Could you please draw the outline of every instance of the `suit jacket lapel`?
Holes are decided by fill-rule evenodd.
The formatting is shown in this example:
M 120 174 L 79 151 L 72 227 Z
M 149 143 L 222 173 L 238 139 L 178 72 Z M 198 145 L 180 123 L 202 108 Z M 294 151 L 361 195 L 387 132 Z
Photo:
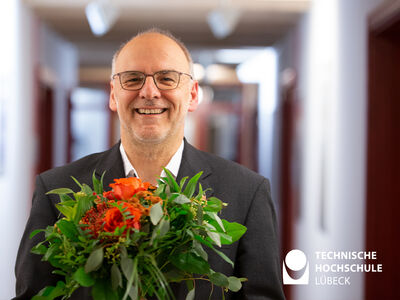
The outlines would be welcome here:
M 204 190 L 212 187 L 209 182 L 209 178 L 212 174 L 212 169 L 207 160 L 205 160 L 200 151 L 195 148 L 191 145 L 184 138 L 184 148 L 180 168 L 177 176 L 177 180 L 178 184 L 181 179 L 186 176 L 190 178 L 192 177 L 201 171 L 203 171 L 203 173 L 199 180 Z M 212 190 L 207 192 L 207 197 L 209 197 L 213 194 Z
M 120 146 L 120 142 L 115 144 L 111 149 L 103 153 L 98 162 L 96 166 L 96 174 L 99 179 L 102 175 L 104 171 L 105 173 L 103 183 L 105 190 L 109 190 L 108 185 L 113 182 L 113 179 L 125 177 L 124 169 L 122 159 L 119 148 Z

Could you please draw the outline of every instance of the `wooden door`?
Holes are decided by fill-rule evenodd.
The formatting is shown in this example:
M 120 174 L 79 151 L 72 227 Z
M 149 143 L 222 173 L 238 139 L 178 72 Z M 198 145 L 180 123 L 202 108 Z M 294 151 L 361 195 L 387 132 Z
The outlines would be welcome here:
M 400 299 L 400 290 L 398 284 L 400 278 L 398 267 L 400 266 L 399 251 L 400 226 L 398 222 L 400 210 L 400 77 L 400 1 L 387 1 L 372 14 L 369 22 L 368 109 L 367 179 L 366 191 L 367 199 L 366 232 L 366 251 L 377 251 L 378 263 L 383 263 L 383 273 L 366 273 L 365 284 L 365 300 L 386 299 Z

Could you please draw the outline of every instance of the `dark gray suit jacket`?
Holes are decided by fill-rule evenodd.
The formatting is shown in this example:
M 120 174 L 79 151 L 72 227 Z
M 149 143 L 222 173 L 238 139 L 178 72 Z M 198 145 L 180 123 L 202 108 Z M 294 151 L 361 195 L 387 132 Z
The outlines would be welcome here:
M 234 269 L 213 252 L 208 251 L 210 264 L 213 269 L 223 273 L 228 276 L 247 277 L 249 282 L 244 283 L 242 290 L 237 293 L 228 293 L 225 299 L 250 300 L 284 299 L 281 279 L 276 217 L 270 194 L 269 183 L 265 178 L 235 163 L 225 160 L 214 155 L 197 150 L 185 141 L 185 145 L 182 160 L 177 179 L 187 176 L 191 177 L 200 171 L 204 172 L 200 180 L 203 187 L 213 189 L 212 194 L 228 204 L 222 211 L 221 217 L 230 221 L 238 222 L 249 228 L 240 241 L 228 246 L 222 246 L 222 251 L 236 263 Z M 15 268 L 16 278 L 16 299 L 29 299 L 47 285 L 54 285 L 61 278 L 51 274 L 52 268 L 49 263 L 41 261 L 41 256 L 30 253 L 31 248 L 45 237 L 40 234 L 29 240 L 30 233 L 35 229 L 44 228 L 55 223 L 60 215 L 53 204 L 59 201 L 58 196 L 44 194 L 50 190 L 62 187 L 69 187 L 75 190 L 79 189 L 70 176 L 74 176 L 81 183 L 91 184 L 91 176 L 95 169 L 98 176 L 106 171 L 104 182 L 106 187 L 115 178 L 124 177 L 124 170 L 118 144 L 108 151 L 90 155 L 70 164 L 47 171 L 37 176 L 31 211 L 19 249 Z M 205 281 L 198 281 L 196 285 L 196 300 L 207 300 L 210 292 L 210 284 Z M 91 299 L 89 290 L 85 288 L 79 288 L 73 295 L 71 299 Z M 177 299 L 185 299 L 187 290 L 184 284 L 172 286 Z M 220 287 L 215 287 L 212 298 L 216 300 L 222 299 Z

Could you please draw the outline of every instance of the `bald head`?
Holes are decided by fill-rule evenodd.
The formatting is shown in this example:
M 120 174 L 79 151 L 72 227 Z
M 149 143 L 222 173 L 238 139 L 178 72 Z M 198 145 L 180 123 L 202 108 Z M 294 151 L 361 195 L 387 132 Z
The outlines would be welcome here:
M 112 61 L 112 75 L 121 71 L 126 71 L 124 70 L 119 70 L 121 64 L 120 57 L 122 53 L 134 50 L 139 50 L 145 53 L 145 52 L 152 51 L 153 53 L 158 50 L 163 53 L 159 55 L 164 55 L 167 60 L 168 56 L 166 51 L 171 51 L 171 55 L 173 53 L 178 56 L 184 57 L 187 64 L 187 69 L 182 71 L 188 72 L 193 75 L 193 62 L 190 54 L 188 50 L 184 44 L 178 39 L 169 32 L 165 31 L 155 28 L 139 33 L 130 39 L 126 42 L 122 44 L 118 50 L 114 53 Z M 162 43 L 163 47 L 159 48 Z

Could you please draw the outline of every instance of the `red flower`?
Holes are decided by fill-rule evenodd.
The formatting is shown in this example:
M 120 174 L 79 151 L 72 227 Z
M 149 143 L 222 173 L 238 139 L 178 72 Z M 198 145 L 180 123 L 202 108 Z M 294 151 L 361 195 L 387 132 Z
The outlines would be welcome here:
M 114 179 L 114 183 L 110 184 L 110 186 L 113 190 L 113 192 L 114 193 L 105 195 L 109 200 L 111 195 L 115 197 L 115 199 L 120 200 L 127 200 L 134 196 L 137 192 L 147 190 L 151 183 L 143 182 L 139 179 L 135 177 L 129 177 L 131 178 L 126 178 Z
M 117 227 L 122 227 L 126 224 L 126 229 L 131 228 L 140 229 L 140 220 L 142 213 L 140 209 L 135 207 L 131 204 L 126 202 L 119 201 L 118 204 L 125 208 L 129 215 L 134 217 L 130 218 L 124 220 L 124 217 L 121 212 L 119 208 L 115 207 L 108 209 L 103 219 L 105 223 L 104 230 L 108 232 L 114 232 Z

